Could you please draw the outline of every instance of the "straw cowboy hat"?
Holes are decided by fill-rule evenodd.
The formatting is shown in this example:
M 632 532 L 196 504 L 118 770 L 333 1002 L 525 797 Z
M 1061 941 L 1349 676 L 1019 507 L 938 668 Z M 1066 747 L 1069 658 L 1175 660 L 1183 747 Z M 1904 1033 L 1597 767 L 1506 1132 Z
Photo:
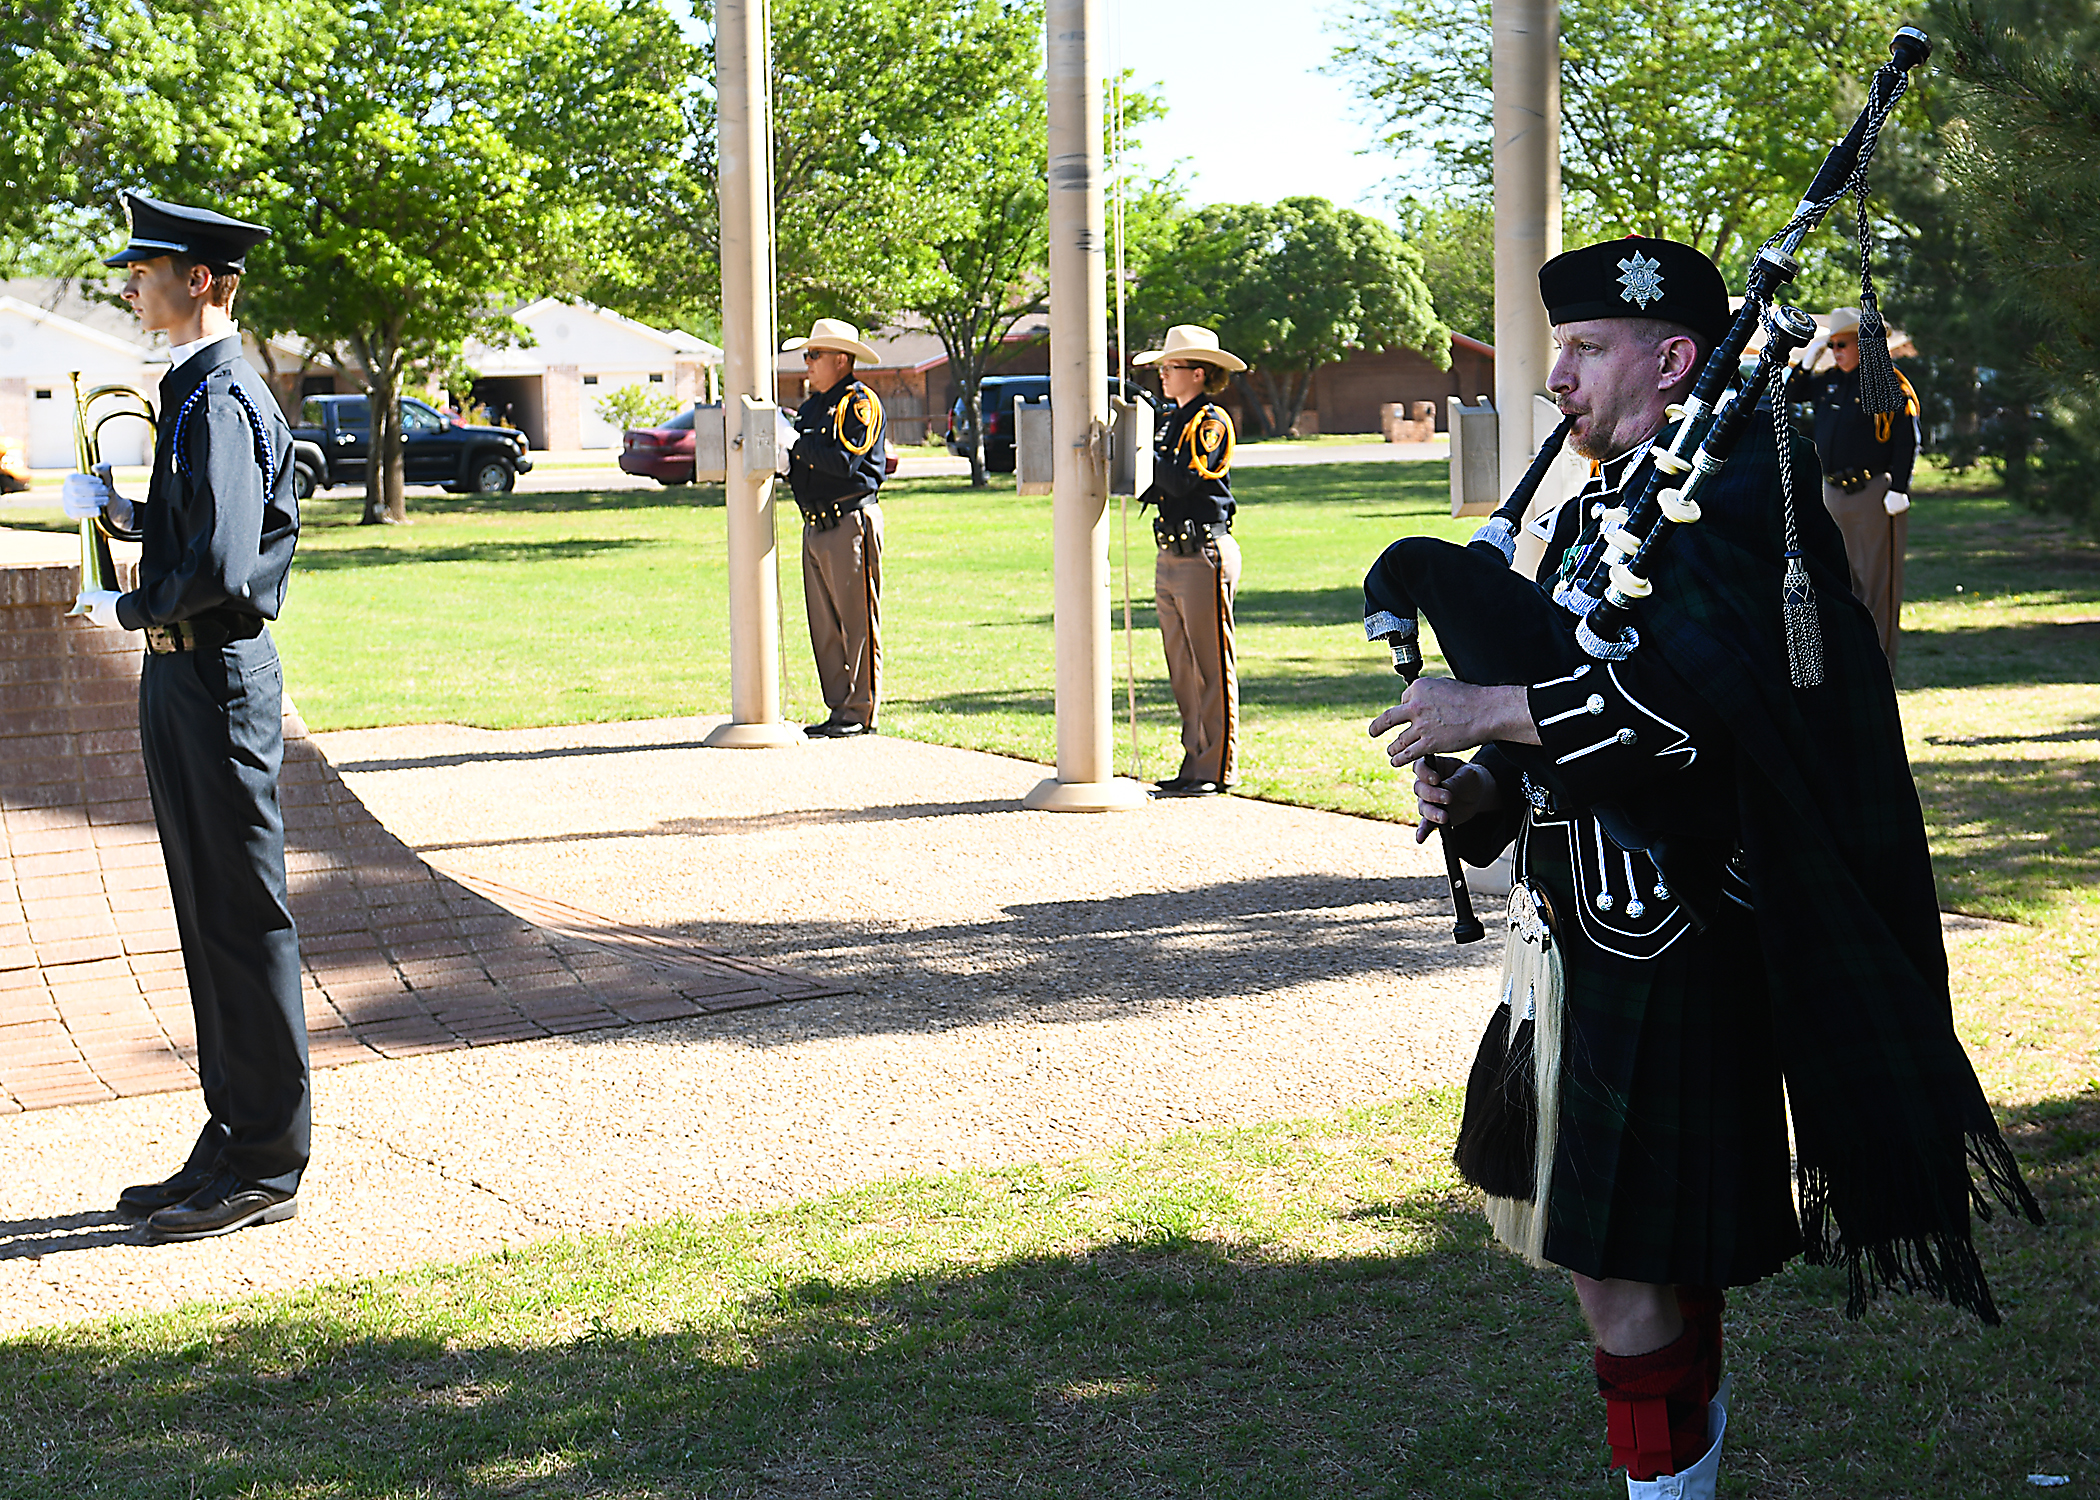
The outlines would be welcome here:
M 1216 333 L 1204 327 L 1184 324 L 1170 327 L 1162 349 L 1138 354 L 1131 362 L 1137 366 L 1148 366 L 1170 358 L 1210 364 L 1229 372 L 1243 371 L 1248 367 L 1245 361 L 1221 348 Z
M 806 348 L 843 352 L 851 355 L 859 362 L 873 364 L 879 361 L 878 353 L 861 339 L 859 330 L 847 321 L 820 317 L 814 322 L 811 333 L 806 337 L 791 338 L 782 345 L 783 352 L 792 352 Z

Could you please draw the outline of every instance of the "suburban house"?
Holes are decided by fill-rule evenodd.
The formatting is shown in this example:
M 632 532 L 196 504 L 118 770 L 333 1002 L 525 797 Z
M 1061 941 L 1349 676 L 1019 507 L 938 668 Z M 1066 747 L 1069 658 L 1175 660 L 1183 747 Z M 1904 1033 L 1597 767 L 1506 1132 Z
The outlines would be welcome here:
M 721 349 L 684 331 L 659 329 L 587 303 L 542 298 L 514 310 L 510 316 L 530 332 L 532 344 L 500 348 L 470 339 L 463 361 L 475 374 L 470 400 L 487 408 L 492 420 L 521 429 L 535 449 L 602 449 L 619 447 L 622 435 L 598 410 L 599 399 L 628 384 L 660 387 L 680 404 L 719 399 Z
M 72 372 L 79 372 L 82 390 L 105 384 L 127 385 L 142 390 L 151 400 L 168 365 L 165 340 L 145 338 L 129 310 L 89 299 L 77 282 L 50 277 L 0 281 L 0 430 L 34 468 L 71 469 L 75 463 Z M 143 422 L 112 419 L 101 432 L 104 459 L 119 465 L 143 464 L 151 458 Z M 96 406 L 97 415 L 115 409 L 112 404 Z

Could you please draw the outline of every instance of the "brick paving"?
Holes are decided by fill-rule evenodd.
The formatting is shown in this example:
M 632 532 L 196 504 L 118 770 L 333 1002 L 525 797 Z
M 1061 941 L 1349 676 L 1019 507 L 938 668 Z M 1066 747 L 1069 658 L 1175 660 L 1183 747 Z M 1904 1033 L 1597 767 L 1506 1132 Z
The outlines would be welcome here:
M 186 1088 L 196 1083 L 194 1032 L 174 919 L 144 779 L 136 721 L 139 638 L 66 618 L 78 571 L 32 546 L 0 551 L 0 1114 Z M 288 704 L 282 791 L 293 914 L 300 928 L 307 1020 L 315 1068 L 674 1019 L 843 992 L 843 987 L 785 968 L 649 935 L 577 908 L 483 881 L 471 886 L 433 870 L 375 819 L 335 773 Z

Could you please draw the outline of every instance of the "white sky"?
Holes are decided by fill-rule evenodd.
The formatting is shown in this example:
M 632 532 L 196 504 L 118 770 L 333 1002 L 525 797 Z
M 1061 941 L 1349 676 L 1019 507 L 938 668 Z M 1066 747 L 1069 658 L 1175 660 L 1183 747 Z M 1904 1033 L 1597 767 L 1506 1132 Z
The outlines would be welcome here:
M 1168 108 L 1166 119 L 1144 126 L 1141 164 L 1158 171 L 1180 162 L 1193 203 L 1267 202 L 1307 194 L 1387 217 L 1383 182 L 1396 176 L 1400 165 L 1388 156 L 1358 154 L 1374 143 L 1374 131 L 1355 114 L 1353 99 L 1340 80 L 1318 74 L 1340 38 L 1326 25 L 1334 5 L 1296 0 L 1206 0 L 1180 5 L 1153 0 L 1106 0 L 1111 70 L 1130 68 L 1136 86 L 1158 94 Z

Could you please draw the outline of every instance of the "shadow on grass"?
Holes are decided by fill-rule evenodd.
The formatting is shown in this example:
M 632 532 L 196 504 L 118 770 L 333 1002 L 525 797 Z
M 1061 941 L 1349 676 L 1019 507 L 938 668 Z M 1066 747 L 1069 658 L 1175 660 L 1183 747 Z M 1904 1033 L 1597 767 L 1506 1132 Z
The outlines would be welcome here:
M 2100 882 L 2100 760 L 1919 760 L 1911 766 L 1929 827 L 1936 830 L 1941 849 L 1935 861 L 1941 882 L 1941 903 L 1950 908 L 2004 916 L 2011 908 L 2047 903 L 2064 892 L 2090 889 Z M 2078 737 L 2100 741 L 2100 726 L 2088 726 Z M 2038 738 L 2060 741 L 2071 736 L 2053 735 Z
M 670 487 L 521 491 L 504 494 L 450 495 L 442 492 L 411 489 L 406 497 L 409 522 L 475 515 L 533 514 L 651 510 L 688 507 L 721 508 L 726 502 L 721 485 L 684 485 Z M 303 504 L 302 510 L 328 529 L 359 525 L 364 502 L 359 490 L 318 495 Z
M 1400 503 L 1399 516 L 1449 518 L 1448 468 L 1444 461 L 1395 463 L 1378 461 L 1309 465 L 1280 465 L 1237 469 L 1230 478 L 1236 500 L 1257 505 L 1270 498 L 1317 504 Z
M 2100 683 L 2100 621 L 2061 622 L 2041 621 L 2020 625 L 1910 630 L 1903 634 L 1898 660 L 1899 685 L 1905 689 L 2067 683 Z
M 503 564 L 559 563 L 629 551 L 662 549 L 663 541 L 653 538 L 607 538 L 601 537 L 532 541 L 495 540 L 439 546 L 388 546 L 309 548 L 298 552 L 295 567 L 300 572 L 364 571 L 383 567 L 443 565 L 452 563 Z
M 1314 1184 L 1304 1244 L 1231 1228 L 1261 1219 L 1264 1135 L 1250 1131 L 1094 1178 L 1027 1167 L 878 1187 L 759 1216 L 666 1225 L 234 1308 L 34 1336 L 0 1343 L 0 1455 L 9 1494 L 806 1496 L 1596 1497 L 1624 1492 L 1605 1464 L 1588 1345 L 1562 1278 L 1533 1272 L 1490 1245 L 1468 1196 L 1373 1181 L 1377 1138 L 1342 1141 L 1349 1163 Z M 1900 1496 L 1921 1500 L 2017 1493 L 2029 1471 L 2094 1477 L 2096 1314 L 2091 1264 L 2100 1104 L 2091 1093 L 2015 1114 L 2010 1126 L 2053 1223 L 1983 1236 L 2007 1326 L 1994 1331 L 1924 1301 L 1893 1299 L 1846 1326 L 1837 1275 L 1800 1269 L 1730 1299 L 1730 1363 L 1736 1390 L 1722 1484 L 1733 1500 Z M 957 1243 L 961 1225 L 1008 1251 L 974 1255 Z M 1399 1106 L 1377 1128 L 1423 1138 Z M 1088 1227 L 1057 1233 L 1064 1211 Z

